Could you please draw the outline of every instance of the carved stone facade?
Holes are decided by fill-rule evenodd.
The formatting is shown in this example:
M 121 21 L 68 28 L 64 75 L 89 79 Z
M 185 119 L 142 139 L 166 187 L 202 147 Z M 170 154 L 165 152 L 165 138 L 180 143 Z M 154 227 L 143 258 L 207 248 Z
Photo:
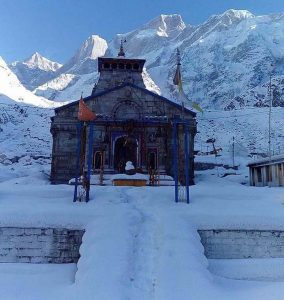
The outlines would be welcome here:
M 84 98 L 85 103 L 97 116 L 95 122 L 92 149 L 92 166 L 93 172 L 99 172 L 103 165 L 104 172 L 114 173 L 123 172 L 126 161 L 131 160 L 137 169 L 146 174 L 150 168 L 160 173 L 173 175 L 172 140 L 172 120 L 180 117 L 189 122 L 190 131 L 189 138 L 190 160 L 190 182 L 193 183 L 194 172 L 193 168 L 194 152 L 194 138 L 196 131 L 195 113 L 183 108 L 177 104 L 146 89 L 142 75 L 143 68 L 145 61 L 138 59 L 112 58 L 98 58 L 100 76 L 99 81 L 94 88 L 91 96 Z M 65 183 L 76 175 L 76 160 L 78 113 L 78 101 L 76 101 L 56 109 L 54 118 L 52 116 L 51 132 L 53 136 L 51 183 Z M 180 124 L 178 137 L 180 141 L 184 138 L 184 127 Z M 184 162 L 179 161 L 181 171 L 184 167 Z

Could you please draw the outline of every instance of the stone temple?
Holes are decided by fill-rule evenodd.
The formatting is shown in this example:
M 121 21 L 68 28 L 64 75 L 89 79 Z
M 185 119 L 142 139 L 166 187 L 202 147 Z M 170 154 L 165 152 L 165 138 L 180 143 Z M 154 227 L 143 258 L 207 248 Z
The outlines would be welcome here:
M 87 147 L 86 152 L 91 152 L 92 162 L 92 174 L 102 174 L 123 173 L 126 162 L 131 161 L 139 172 L 146 174 L 153 172 L 160 174 L 173 175 L 173 128 L 172 123 L 174 119 L 186 120 L 189 125 L 189 136 L 188 140 L 190 185 L 194 183 L 194 137 L 196 133 L 196 126 L 195 113 L 174 102 L 147 89 L 142 76 L 145 59 L 129 59 L 124 57 L 124 53 L 119 53 L 119 57 L 113 58 L 102 57 L 98 58 L 98 68 L 100 75 L 97 83 L 94 87 L 91 95 L 83 99 L 88 108 L 96 114 L 91 148 Z M 55 115 L 51 119 L 51 131 L 53 139 L 51 175 L 51 182 L 55 184 L 66 183 L 76 175 L 76 151 L 78 137 L 77 133 L 79 100 L 55 109 Z M 184 151 L 183 147 L 184 132 L 183 125 L 179 125 L 177 129 L 177 144 L 181 146 L 178 151 L 180 155 Z M 178 163 L 179 169 L 179 180 L 183 181 L 185 164 L 184 159 L 179 159 Z

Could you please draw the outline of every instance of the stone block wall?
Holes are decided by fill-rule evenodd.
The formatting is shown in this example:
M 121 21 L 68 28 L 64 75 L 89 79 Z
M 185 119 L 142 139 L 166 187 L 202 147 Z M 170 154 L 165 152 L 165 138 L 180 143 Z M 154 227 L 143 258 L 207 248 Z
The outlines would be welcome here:
M 201 242 L 204 246 L 205 256 L 210 259 L 235 259 L 258 258 L 284 258 L 284 231 L 266 230 L 199 230 L 198 232 L 201 238 Z
M 79 253 L 79 248 L 82 242 L 82 237 L 85 230 L 58 229 L 54 228 L 29 228 L 7 227 L 2 227 L 0 230 L 0 263 L 77 263 L 80 256 Z

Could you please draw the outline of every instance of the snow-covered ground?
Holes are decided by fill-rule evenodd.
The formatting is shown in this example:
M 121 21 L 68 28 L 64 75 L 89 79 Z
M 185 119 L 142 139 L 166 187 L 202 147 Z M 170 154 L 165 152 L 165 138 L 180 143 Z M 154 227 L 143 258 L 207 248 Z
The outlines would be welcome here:
M 278 261 L 278 268 L 268 267 L 261 268 L 264 262 L 250 262 L 246 268 L 243 263 L 234 265 L 221 261 L 214 265 L 205 258 L 197 229 L 205 228 L 284 229 L 284 194 L 282 188 L 254 188 L 247 185 L 248 181 L 246 163 L 252 159 L 250 152 L 266 152 L 267 130 L 267 108 L 247 109 L 236 111 L 222 111 L 206 112 L 198 117 L 199 134 L 197 136 L 195 148 L 204 152 L 213 150 L 211 144 L 205 143 L 207 138 L 216 138 L 216 147 L 222 147 L 221 156 L 197 156 L 196 161 L 232 165 L 232 136 L 235 136 L 235 164 L 241 167 L 241 171 L 227 170 L 220 167 L 204 172 L 197 172 L 196 185 L 190 189 L 191 205 L 175 204 L 173 200 L 173 187 L 154 188 L 92 187 L 91 200 L 88 204 L 72 202 L 73 187 L 65 185 L 51 186 L 48 180 L 50 169 L 51 137 L 49 125 L 53 110 L 15 104 L 1 107 L 3 119 L 1 126 L 0 148 L 0 226 L 48 226 L 78 228 L 86 228 L 81 250 L 81 256 L 76 273 L 62 266 L 60 280 L 55 285 L 53 270 L 48 273 L 39 267 L 26 272 L 26 280 L 32 282 L 33 274 L 38 273 L 39 281 L 43 274 L 48 286 L 38 284 L 36 288 L 29 283 L 25 285 L 19 276 L 10 268 L 12 274 L 6 284 L 1 290 L 0 299 L 93 299 L 95 294 L 97 299 L 156 299 L 160 300 L 175 299 L 209 299 L 213 297 L 220 299 L 281 299 L 284 294 L 284 282 L 269 282 L 283 279 L 283 272 Z M 273 149 L 283 146 L 283 128 L 282 108 L 274 108 L 272 129 Z M 264 280 L 260 282 L 227 279 L 228 278 Z M 225 173 L 234 173 L 238 174 L 222 178 L 218 177 Z M 8 264 L 0 276 L 7 272 Z M 46 291 L 52 287 L 52 295 Z M 229 278 L 218 277 L 212 273 Z M 70 281 L 72 275 L 75 281 Z
M 274 273 L 273 262 L 270 267 L 266 264 L 264 270 L 251 260 L 249 265 L 252 269 L 250 273 L 242 265 L 233 265 L 231 274 L 225 262 L 217 267 L 205 258 L 197 228 L 207 228 L 284 229 L 284 194 L 282 188 L 257 188 L 248 186 L 245 173 L 220 178 L 216 176 L 216 170 L 199 172 L 196 179 L 197 184 L 190 188 L 191 204 L 175 203 L 173 187 L 147 187 L 141 188 L 92 186 L 90 203 L 72 203 L 73 187 L 66 185 L 49 185 L 47 174 L 49 165 L 34 164 L 28 167 L 21 161 L 10 166 L 1 166 L 0 173 L 7 174 L 0 184 L 0 226 L 49 226 L 75 228 L 85 228 L 86 232 L 80 249 L 81 257 L 78 263 L 74 282 L 72 279 L 74 269 L 62 268 L 58 274 L 58 280 L 54 280 L 54 274 L 51 269 L 49 274 L 42 269 L 35 270 L 33 265 L 23 267 L 25 271 L 20 271 L 21 266 L 16 265 L 11 268 L 7 265 L 0 269 L 0 277 L 6 272 L 15 273 L 26 272 L 25 281 L 32 282 L 34 272 L 45 273 L 47 285 L 24 285 L 21 281 L 21 274 L 7 277 L 5 288 L 1 294 L 0 299 L 100 299 L 143 299 L 147 300 L 156 299 L 164 300 L 201 299 L 281 299 L 284 294 L 284 282 L 272 282 L 283 279 L 283 272 L 277 268 Z M 233 280 L 213 275 L 213 273 L 232 278 L 257 278 L 265 281 Z M 22 176 L 17 178 L 9 174 L 9 168 L 15 168 Z M 52 290 L 52 294 L 47 291 L 47 286 Z
M 224 277 L 234 279 L 246 280 L 269 281 L 273 281 L 284 282 L 284 258 L 275 258 L 273 259 L 209 259 L 209 270 L 214 274 Z
M 64 295 L 65 291 L 74 281 L 76 269 L 76 264 L 69 264 L 61 265 L 51 264 L 47 265 L 37 264 L 24 264 L 2 263 L 0 266 L 0 299 L 12 300 L 17 299 L 31 300 L 32 299 L 59 299 L 60 295 Z

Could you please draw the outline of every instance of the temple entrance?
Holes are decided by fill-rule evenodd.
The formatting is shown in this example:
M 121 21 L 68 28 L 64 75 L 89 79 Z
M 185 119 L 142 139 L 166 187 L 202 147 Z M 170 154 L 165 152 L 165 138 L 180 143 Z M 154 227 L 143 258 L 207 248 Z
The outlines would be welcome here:
M 115 142 L 114 153 L 114 169 L 120 173 L 124 173 L 125 171 L 125 166 L 127 161 L 131 161 L 135 167 L 137 167 L 138 143 L 137 139 L 133 136 L 131 135 L 127 135 L 129 136 L 122 136 L 118 138 Z
M 152 148 L 148 149 L 147 154 L 147 169 L 152 170 L 157 170 L 158 166 L 157 155 L 157 150 L 156 148 L 150 149 Z
M 94 155 L 93 166 L 94 170 L 100 170 L 102 168 L 103 164 L 103 156 L 101 151 L 94 151 Z

